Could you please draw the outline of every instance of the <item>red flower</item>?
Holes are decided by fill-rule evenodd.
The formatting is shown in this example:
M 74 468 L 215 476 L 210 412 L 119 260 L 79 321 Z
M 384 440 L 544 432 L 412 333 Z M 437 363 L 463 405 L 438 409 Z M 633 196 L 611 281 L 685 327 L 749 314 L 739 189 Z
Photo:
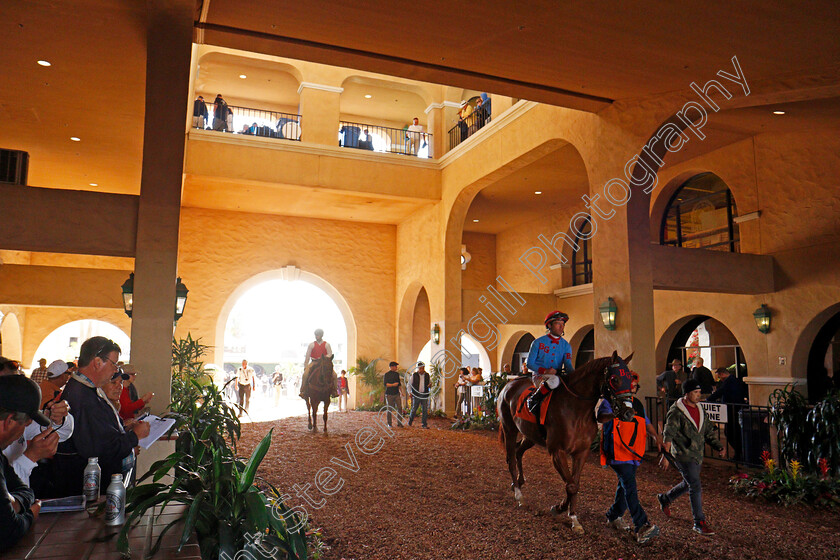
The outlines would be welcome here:
M 759 482 L 756 486 L 759 490 L 764 490 L 768 488 L 768 486 L 767 484 L 763 482 Z
M 820 475 L 823 479 L 827 478 L 829 469 L 827 460 L 823 457 L 818 460 L 818 467 Z

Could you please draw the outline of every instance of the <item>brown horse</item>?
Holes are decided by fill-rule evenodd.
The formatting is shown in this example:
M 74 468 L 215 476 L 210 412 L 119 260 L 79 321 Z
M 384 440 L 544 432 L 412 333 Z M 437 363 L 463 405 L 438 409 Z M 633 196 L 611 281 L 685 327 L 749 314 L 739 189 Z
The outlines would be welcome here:
M 323 432 L 327 432 L 327 426 L 328 410 L 333 389 L 334 380 L 333 363 L 332 364 L 333 356 L 323 356 L 311 362 L 307 393 L 307 397 L 304 399 L 307 405 L 308 428 L 317 433 L 317 416 L 319 403 L 324 402 L 324 410 L 323 419 L 324 425 Z
M 602 396 L 609 399 L 614 410 L 623 417 L 632 413 L 632 408 L 627 408 L 623 401 L 615 398 L 615 389 L 630 376 L 626 363 L 632 358 L 632 354 L 623 361 L 615 351 L 612 356 L 592 360 L 562 379 L 560 386 L 555 390 L 548 404 L 544 427 L 515 417 L 516 410 L 522 393 L 532 386 L 532 381 L 526 377 L 511 381 L 501 391 L 497 401 L 497 411 L 500 422 L 500 440 L 504 447 L 512 481 L 511 487 L 518 505 L 523 506 L 521 487 L 525 481 L 522 466 L 522 455 L 534 445 L 545 447 L 551 457 L 553 465 L 565 482 L 566 496 L 563 502 L 550 508 L 555 515 L 567 510 L 575 533 L 585 532 L 576 515 L 577 496 L 581 471 L 590 450 L 597 428 L 594 406 Z M 573 462 L 569 469 L 569 456 Z

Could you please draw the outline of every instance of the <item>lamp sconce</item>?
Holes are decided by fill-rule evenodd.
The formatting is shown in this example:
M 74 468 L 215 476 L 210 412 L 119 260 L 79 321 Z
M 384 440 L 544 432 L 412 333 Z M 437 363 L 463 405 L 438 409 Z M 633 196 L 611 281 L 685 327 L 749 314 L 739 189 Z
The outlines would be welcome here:
M 434 324 L 434 325 L 431 331 L 432 336 L 432 340 L 436 346 L 440 343 L 440 334 L 441 330 L 438 324 Z
M 762 304 L 759 308 L 754 311 L 753 315 L 757 328 L 761 333 L 766 334 L 770 331 L 771 323 L 772 313 L 766 304 Z
M 133 304 L 133 291 L 134 273 L 132 272 L 127 280 L 123 284 L 121 288 L 124 305 L 124 311 L 129 318 L 132 318 Z
M 611 296 L 607 300 L 599 305 L 599 310 L 604 327 L 608 330 L 612 331 L 616 330 L 616 323 L 617 307 L 615 302 Z
M 174 312 L 174 324 L 183 316 L 187 299 L 188 290 L 179 276 L 176 281 L 175 293 L 176 297 Z M 125 313 L 130 318 L 132 317 L 133 307 L 134 273 L 132 272 L 127 280 L 123 284 L 121 288 Z
M 462 244 L 461 249 L 461 254 L 460 259 L 461 265 L 461 269 L 464 270 L 466 269 L 466 265 L 471 261 L 471 255 L 467 252 L 466 245 Z

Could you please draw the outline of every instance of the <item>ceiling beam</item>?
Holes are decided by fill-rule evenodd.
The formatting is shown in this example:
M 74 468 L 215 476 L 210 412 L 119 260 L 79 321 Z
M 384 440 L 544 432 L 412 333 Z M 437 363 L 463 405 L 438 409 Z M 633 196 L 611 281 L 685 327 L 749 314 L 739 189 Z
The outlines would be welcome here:
M 128 277 L 131 271 L 83 268 L 4 264 L 0 268 L 0 303 L 7 305 L 63 307 L 106 308 L 122 309 L 121 285 Z M 67 288 L 73 285 L 74 289 Z

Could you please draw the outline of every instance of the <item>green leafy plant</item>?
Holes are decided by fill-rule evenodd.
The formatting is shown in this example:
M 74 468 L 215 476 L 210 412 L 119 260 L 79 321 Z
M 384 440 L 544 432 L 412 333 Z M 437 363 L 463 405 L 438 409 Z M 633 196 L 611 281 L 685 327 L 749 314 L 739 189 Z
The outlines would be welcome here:
M 499 426 L 499 422 L 495 415 L 483 414 L 479 411 L 474 413 L 470 416 L 466 416 L 458 420 L 451 425 L 449 429 L 456 430 L 489 430 L 493 431 L 497 430 Z
M 374 403 L 383 401 L 384 390 L 383 375 L 377 372 L 376 365 L 380 358 L 373 359 L 362 357 L 358 357 L 356 361 L 356 365 L 351 367 L 348 372 L 357 377 L 368 389 L 367 400 Z M 357 405 L 356 409 L 361 410 Z
M 787 468 L 780 468 L 766 450 L 762 455 L 764 469 L 756 473 L 741 473 L 730 478 L 730 485 L 736 493 L 753 498 L 757 498 L 787 506 L 800 503 L 822 508 L 840 508 L 840 480 L 832 479 L 829 475 L 828 462 L 823 458 L 818 460 L 818 474 L 804 473 L 802 464 L 796 460 L 791 460 Z
M 783 389 L 777 389 L 770 396 L 770 418 L 779 431 L 781 458 L 786 465 L 795 460 L 800 462 L 805 471 L 813 473 L 817 472 L 820 459 L 825 460 L 829 470 L 836 476 L 840 475 L 840 394 L 836 391 L 829 393 L 823 401 L 811 406 L 802 394 L 788 386 Z

